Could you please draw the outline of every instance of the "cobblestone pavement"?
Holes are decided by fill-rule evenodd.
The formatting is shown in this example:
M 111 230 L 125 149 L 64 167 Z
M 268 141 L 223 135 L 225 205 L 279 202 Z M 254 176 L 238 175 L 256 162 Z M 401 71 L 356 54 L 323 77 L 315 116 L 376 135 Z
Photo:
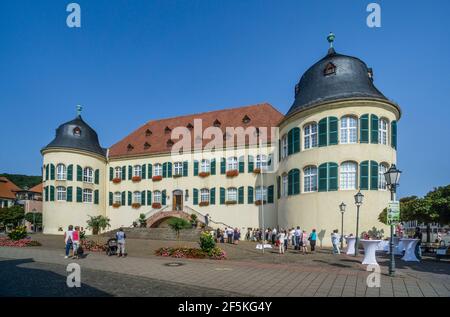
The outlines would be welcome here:
M 193 260 L 153 257 L 130 257 L 124 258 L 108 257 L 102 253 L 89 253 L 86 258 L 78 260 L 64 259 L 63 250 L 36 248 L 18 248 L 2 247 L 0 251 L 0 257 L 10 259 L 32 259 L 37 262 L 64 265 L 76 261 L 81 265 L 82 277 L 84 270 L 96 270 L 130 275 L 202 288 L 219 290 L 225 293 L 230 292 L 255 296 L 432 296 L 450 296 L 450 264 L 446 263 L 420 263 L 409 265 L 399 262 L 396 277 L 391 278 L 385 274 L 387 269 L 387 258 L 379 258 L 381 270 L 381 287 L 368 288 L 366 281 L 369 274 L 360 263 L 361 258 L 343 255 L 333 256 L 329 254 L 307 255 L 308 261 L 283 264 L 252 260 L 229 260 L 223 261 L 201 260 Z M 176 267 L 165 265 L 174 262 L 184 264 Z M 295 253 L 296 258 L 303 256 Z M 3 269 L 0 274 L 7 274 Z M 215 295 L 211 290 L 211 296 Z

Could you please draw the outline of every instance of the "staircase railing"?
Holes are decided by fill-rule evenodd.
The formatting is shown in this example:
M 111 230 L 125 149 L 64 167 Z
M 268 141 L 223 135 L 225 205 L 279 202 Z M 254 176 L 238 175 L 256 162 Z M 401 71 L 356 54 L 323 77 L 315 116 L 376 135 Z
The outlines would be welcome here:
M 205 223 L 205 215 L 204 215 L 190 206 L 184 205 L 184 209 L 192 214 L 195 214 L 197 217 L 200 222 Z M 213 223 L 217 225 L 222 225 L 229 228 L 233 228 L 235 227 L 230 225 L 222 222 L 219 222 L 212 220 L 209 216 L 208 221 L 209 223 L 207 224 Z

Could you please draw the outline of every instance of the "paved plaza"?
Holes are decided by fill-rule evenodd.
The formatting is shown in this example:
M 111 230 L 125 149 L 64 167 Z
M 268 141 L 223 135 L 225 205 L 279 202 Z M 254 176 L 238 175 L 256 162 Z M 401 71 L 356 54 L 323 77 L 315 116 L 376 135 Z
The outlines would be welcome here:
M 67 296 L 71 291 L 67 291 L 65 266 L 74 261 L 81 265 L 81 279 L 83 291 L 78 291 L 78 295 L 89 294 L 96 296 L 268 296 L 358 296 L 395 296 L 446 297 L 450 296 L 450 265 L 448 261 L 436 262 L 430 258 L 426 258 L 420 263 L 406 263 L 397 258 L 397 274 L 393 279 L 387 275 L 388 259 L 385 255 L 378 256 L 381 272 L 380 287 L 367 287 L 366 280 L 370 273 L 366 271 L 366 266 L 361 264 L 361 256 L 332 255 L 330 250 L 324 248 L 313 254 L 302 255 L 293 250 L 288 251 L 286 255 L 277 255 L 274 250 L 267 250 L 263 256 L 255 247 L 255 243 L 245 242 L 238 245 L 221 245 L 228 253 L 230 259 L 223 261 L 178 259 L 153 256 L 153 251 L 159 246 L 180 245 L 192 246 L 196 243 L 166 241 L 144 240 L 128 240 L 128 251 L 130 255 L 126 258 L 109 257 L 102 253 L 89 252 L 85 258 L 77 260 L 64 259 L 64 254 L 58 237 L 50 236 L 40 236 L 43 247 L 16 248 L 8 247 L 0 247 L 1 284 L 2 288 L 1 295 L 14 295 L 34 296 L 39 293 L 34 290 L 45 271 L 49 274 L 48 283 L 54 283 L 53 292 L 44 291 L 40 296 Z M 5 292 L 6 285 L 15 285 L 15 291 Z M 179 266 L 171 266 L 170 263 L 179 263 Z M 16 278 L 13 272 L 23 277 Z

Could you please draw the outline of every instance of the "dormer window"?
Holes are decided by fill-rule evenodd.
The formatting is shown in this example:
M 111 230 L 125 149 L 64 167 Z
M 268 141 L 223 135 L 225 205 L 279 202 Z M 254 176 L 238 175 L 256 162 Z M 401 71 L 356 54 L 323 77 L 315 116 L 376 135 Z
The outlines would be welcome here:
M 194 128 L 192 124 L 190 123 L 188 123 L 186 127 L 190 130 L 192 130 Z
M 128 144 L 127 149 L 128 151 L 132 151 L 134 148 L 132 144 Z
M 166 125 L 165 132 L 166 134 L 171 132 L 171 129 L 167 126 Z
M 213 124 L 214 127 L 220 127 L 221 126 L 221 122 L 220 121 L 216 119 Z
M 331 75 L 336 73 L 336 66 L 332 63 L 331 62 L 327 64 L 324 70 L 324 75 L 327 76 Z
M 368 69 L 368 74 L 369 78 L 373 81 L 373 69 L 371 68 Z
M 79 137 L 81 136 L 81 129 L 79 127 L 75 127 L 73 130 L 73 135 Z
M 245 115 L 242 120 L 242 121 L 244 124 L 248 124 L 251 120 L 250 117 L 249 117 L 246 115 Z
M 144 149 L 149 149 L 151 147 L 150 143 L 146 142 L 144 144 Z
M 170 147 L 174 145 L 174 143 L 170 138 L 167 142 L 167 146 Z
M 149 129 L 148 128 L 145 132 L 146 137 L 147 136 L 151 136 L 152 134 L 151 130 Z

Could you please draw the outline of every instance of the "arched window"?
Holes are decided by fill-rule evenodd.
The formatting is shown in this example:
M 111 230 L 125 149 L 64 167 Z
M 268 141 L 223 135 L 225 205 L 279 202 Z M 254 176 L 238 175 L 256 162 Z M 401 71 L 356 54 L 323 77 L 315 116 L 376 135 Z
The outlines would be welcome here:
M 57 189 L 57 201 L 66 201 L 67 197 L 66 192 L 66 187 L 61 186 L 57 186 L 56 191 Z
M 85 167 L 83 171 L 83 182 L 89 183 L 93 183 L 93 175 L 94 173 L 92 168 L 89 167 Z
M 237 189 L 233 187 L 227 189 L 227 201 L 232 202 L 236 202 L 237 200 Z
M 283 174 L 282 177 L 282 195 L 283 197 L 287 197 L 288 195 L 288 176 L 287 174 Z
M 133 192 L 133 203 L 135 203 L 140 204 L 141 202 L 141 193 L 140 191 L 137 191 Z
M 297 169 L 293 169 L 289 171 L 288 176 L 288 195 L 295 195 L 300 193 L 300 171 Z
M 317 171 L 317 167 L 313 166 L 309 166 L 304 169 L 304 192 L 313 192 L 317 191 L 317 175 L 318 177 Z
M 93 201 L 93 191 L 90 189 L 83 189 L 83 202 L 86 203 L 92 203 Z
M 349 116 L 344 116 L 346 117 L 341 118 L 340 133 L 340 139 L 342 144 L 350 144 L 357 143 L 357 119 L 353 117 Z
M 229 157 L 227 160 L 227 171 L 239 170 L 238 169 L 238 161 L 237 157 Z
M 116 172 L 114 174 L 116 179 L 121 179 L 122 177 L 122 168 L 120 167 L 116 167 L 114 171 Z
M 267 201 L 267 187 L 265 187 L 257 186 L 255 189 L 255 200 L 258 201 Z
M 175 162 L 174 165 L 174 175 L 179 175 L 177 176 L 183 175 L 183 162 Z
M 261 155 L 257 155 L 256 160 L 256 168 L 259 169 L 263 169 L 267 167 L 267 156 L 263 154 Z
M 284 136 L 283 134 L 282 141 L 282 158 L 286 158 L 288 155 L 288 138 L 286 134 Z
M 134 166 L 133 167 L 133 177 L 141 177 L 142 175 L 142 166 L 140 165 L 136 165 Z
M 316 123 L 312 123 L 307 125 L 304 127 L 304 148 L 307 149 L 315 147 L 317 147 L 318 143 L 318 134 L 317 125 Z
M 210 193 L 209 189 L 208 189 L 205 188 L 200 190 L 200 201 L 203 202 L 209 202 L 210 197 Z
M 154 191 L 153 194 L 153 199 L 154 203 L 160 203 L 162 202 L 162 198 L 161 191 Z
M 200 172 L 206 173 L 210 172 L 210 161 L 207 159 L 202 159 L 200 168 Z
M 387 188 L 386 180 L 384 175 L 387 171 L 388 170 L 388 166 L 386 164 L 382 163 L 379 165 L 378 174 L 378 189 L 381 190 L 386 190 Z
M 117 204 L 121 204 L 121 192 L 115 192 L 114 195 L 114 203 Z
M 340 189 L 345 190 L 351 190 L 356 189 L 357 183 L 357 164 L 353 162 L 345 162 L 341 164 L 340 169 Z
M 158 163 L 154 165 L 154 176 L 162 176 L 162 165 Z
M 386 119 L 381 118 L 378 122 L 378 140 L 379 144 L 387 145 L 388 143 L 388 123 Z
M 56 179 L 59 180 L 66 180 L 67 175 L 66 172 L 66 166 L 63 164 L 58 164 L 56 170 L 57 170 L 57 174 Z

